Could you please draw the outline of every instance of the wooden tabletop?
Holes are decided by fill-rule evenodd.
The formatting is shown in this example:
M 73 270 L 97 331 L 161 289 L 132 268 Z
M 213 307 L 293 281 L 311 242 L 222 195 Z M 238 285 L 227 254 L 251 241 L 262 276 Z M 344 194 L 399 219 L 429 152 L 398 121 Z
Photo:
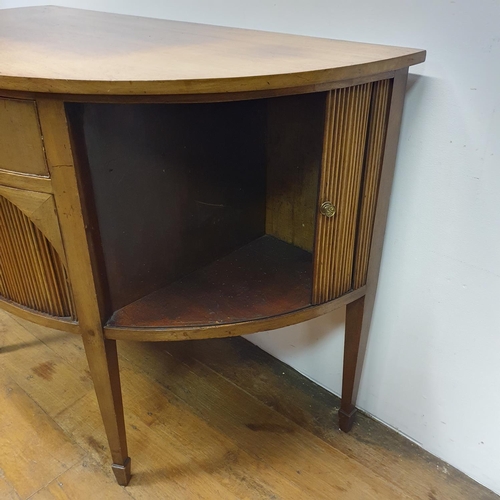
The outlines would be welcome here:
M 425 51 L 421 50 L 273 33 L 129 16 L 58 7 L 30 7 L 0 10 L 0 89 L 50 93 L 133 95 L 189 94 L 257 91 L 318 85 L 392 71 L 425 61 Z

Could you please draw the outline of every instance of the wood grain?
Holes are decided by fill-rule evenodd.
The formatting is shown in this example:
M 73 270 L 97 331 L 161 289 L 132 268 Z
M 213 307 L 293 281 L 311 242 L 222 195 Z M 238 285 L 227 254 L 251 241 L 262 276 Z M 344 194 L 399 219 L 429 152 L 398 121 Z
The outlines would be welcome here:
M 342 80 L 317 84 L 306 84 L 289 88 L 266 89 L 254 91 L 250 90 L 237 92 L 217 92 L 197 94 L 188 93 L 184 94 L 139 95 L 85 94 L 77 94 L 57 93 L 58 98 L 67 103 L 107 103 L 150 104 L 171 103 L 176 104 L 221 102 L 249 100 L 324 92 L 335 89 L 344 88 L 385 79 L 392 79 L 398 70 L 394 70 L 381 73 L 358 76 Z M 53 94 L 46 92 L 34 92 L 0 89 L 0 96 L 13 99 L 23 99 L 52 98 Z
M 143 18 L 55 7 L 30 8 L 2 10 L 0 17 L 3 49 L 0 55 L 0 88 L 7 89 L 49 93 L 130 95 L 137 94 L 197 94 L 282 89 L 315 85 L 390 71 L 421 62 L 425 59 L 425 51 L 420 50 L 340 41 Z
M 127 351 L 122 359 L 125 403 L 129 417 L 131 449 L 142 465 L 130 484 L 132 496 L 138 489 L 142 499 L 167 494 L 171 488 L 185 488 L 186 492 L 200 492 L 200 498 L 219 498 L 219 495 L 240 498 L 295 498 L 311 498 L 328 499 L 333 490 L 349 497 L 401 498 L 401 490 L 378 479 L 377 475 L 337 452 L 274 411 L 242 393 L 230 383 L 196 362 L 184 363 L 173 358 L 164 351 L 156 350 L 144 343 Z M 87 435 L 94 435 L 97 442 L 93 456 L 101 461 L 104 457 L 101 447 L 104 436 L 95 431 L 99 417 L 90 393 L 66 412 L 61 413 L 57 418 L 63 428 L 71 432 L 80 446 L 88 448 Z M 141 354 L 136 358 L 133 353 L 137 348 Z M 352 473 L 358 481 L 347 479 Z
M 131 449 L 138 462 L 130 487 L 125 490 L 115 483 L 110 470 L 102 466 L 108 459 L 97 403 L 94 397 L 80 338 L 59 333 L 0 313 L 0 403 L 0 424 L 5 431 L 0 434 L 3 473 L 0 477 L 0 497 L 8 499 L 25 498 L 36 491 L 34 500 L 105 498 L 115 499 L 186 498 L 195 495 L 203 499 L 222 498 L 296 500 L 307 498 L 331 499 L 332 492 L 339 498 L 366 498 L 367 483 L 377 490 L 368 498 L 384 500 L 391 497 L 427 500 L 432 497 L 459 500 L 497 500 L 498 496 L 388 428 L 361 413 L 351 434 L 340 433 L 332 424 L 332 412 L 339 404 L 339 399 L 242 338 L 161 344 L 124 343 L 120 359 L 123 369 L 125 405 L 128 409 Z M 55 367 L 51 381 L 44 379 L 32 372 L 38 360 Z M 332 481 L 331 467 L 345 476 L 341 481 Z
M 92 382 L 89 376 L 82 344 L 81 337 L 51 330 L 41 346 L 26 328 L 19 328 L 19 322 L 25 321 L 1 311 L 2 317 L 0 343 L 1 347 L 2 369 L 8 370 L 9 376 L 21 389 L 29 395 L 37 393 L 37 402 L 40 408 L 49 416 L 53 418 L 67 407 L 73 405 L 87 392 L 93 392 Z M 69 337 L 74 337 L 75 343 L 69 343 L 76 351 L 75 358 L 80 360 L 74 364 L 65 361 L 51 350 L 50 345 Z M 33 332 L 46 332 L 45 327 L 33 325 Z
M 319 176 L 321 165 L 322 146 L 326 93 L 312 94 L 268 100 L 267 125 L 267 158 L 266 233 L 310 252 L 313 251 L 316 220 Z
M 362 329 L 364 305 L 365 298 L 364 296 L 347 305 L 346 309 L 345 330 L 343 365 L 342 390 L 341 406 L 339 410 L 339 428 L 345 432 L 349 432 L 352 428 L 356 411 L 354 395 L 356 393 L 355 388 L 356 374 L 359 355 L 359 348 Z
M 95 499 L 118 500 L 131 500 L 131 497 L 126 490 L 119 487 L 114 480 L 103 472 L 102 467 L 92 460 L 85 458 L 61 474 L 35 493 L 29 500 L 74 500 Z
M 113 464 L 122 467 L 116 475 L 121 485 L 127 484 L 130 478 L 130 460 L 128 456 L 116 346 L 116 342 L 104 338 L 102 327 L 104 313 L 103 298 L 98 294 L 101 288 L 91 254 L 91 238 L 84 219 L 84 210 L 74 164 L 67 120 L 63 101 L 40 99 L 37 102 L 46 150 L 48 164 L 54 187 L 54 195 L 59 216 L 62 234 L 66 252 L 68 270 L 74 294 L 75 305 L 79 320 L 81 333 L 111 452 Z
M 116 339 L 171 340 L 238 335 L 300 322 L 347 304 L 349 316 L 344 413 L 353 406 L 360 369 L 354 358 L 364 341 L 360 331 L 370 244 L 377 246 L 376 192 L 389 94 L 372 79 L 396 77 L 396 105 L 387 122 L 391 137 L 384 148 L 391 158 L 402 99 L 401 69 L 424 60 L 425 51 L 301 37 L 49 7 L 0 11 L 0 132 L 0 293 L 7 297 L 0 305 L 26 316 L 18 304 L 62 316 L 66 306 L 76 313 L 90 371 L 84 372 L 72 338 L 54 359 L 47 345 L 38 353 L 28 341 L 27 366 L 18 362 L 27 331 L 7 331 L 5 337 L 13 341 L 7 366 L 22 392 L 41 390 L 37 403 L 95 460 L 103 459 L 102 435 L 93 433 L 99 417 L 86 373 L 91 374 L 118 484 L 127 485 L 130 475 Z M 347 498 L 404 498 L 410 496 L 374 471 L 339 452 L 322 443 L 279 414 L 246 395 L 199 363 L 159 363 L 144 350 L 142 360 L 124 362 L 127 384 L 140 383 L 126 401 L 131 406 L 132 442 L 147 469 L 139 473 L 136 484 L 145 486 L 137 497 L 179 497 L 246 498 L 250 490 L 268 498 L 330 498 L 334 488 Z M 189 452 L 190 440 L 165 427 L 167 422 L 185 426 L 193 435 L 201 421 L 205 456 L 199 459 L 199 447 Z M 257 477 L 251 488 L 233 482 L 238 473 L 230 467 L 219 473 L 218 463 L 226 464 L 235 456 Z M 53 475 L 38 492 L 40 497 L 79 495 L 81 488 L 63 491 Z M 153 458 L 166 457 L 170 482 L 156 491 Z M 316 207 L 329 198 L 338 208 L 335 220 L 316 219 Z M 0 490 L 15 494 L 20 479 L 11 471 L 14 481 L 0 481 Z M 158 419 L 153 417 L 164 395 L 173 403 Z M 160 383 L 164 366 L 182 378 Z M 66 272 L 67 268 L 75 303 L 63 304 L 61 287 L 71 299 Z M 272 481 L 269 471 L 280 465 L 280 480 Z M 181 409 L 196 407 L 192 419 L 184 418 Z M 113 310 L 123 307 L 107 327 L 103 326 Z M 78 468 L 61 464 L 69 479 Z M 192 102 L 233 101 L 196 104 L 170 104 L 174 100 Z M 102 490 L 113 491 L 113 486 L 99 478 Z M 265 99 L 300 92 L 311 95 Z M 257 445 L 256 433 L 270 433 Z M 62 95 L 83 103 L 65 104 Z M 266 230 L 284 241 L 262 236 Z M 223 433 L 227 438 L 222 446 L 216 444 Z M 292 434 L 297 438 L 291 445 L 285 435 Z M 184 391 L 182 383 L 191 384 L 192 392 Z M 130 104 L 148 98 L 152 104 Z M 318 172 L 322 176 L 317 204 Z M 91 104 L 102 99 L 117 104 Z M 376 251 L 367 272 L 372 274 Z M 156 380 L 146 393 L 148 379 Z
M 333 299 L 347 292 L 352 287 L 352 275 L 360 190 L 369 113 L 372 84 L 366 84 L 345 89 L 331 91 L 328 96 L 326 117 L 322 168 L 318 204 L 328 201 L 336 207 L 336 213 L 331 219 L 318 213 L 314 262 L 313 304 L 317 304 Z
M 80 328 L 78 322 L 75 320 L 71 320 L 68 318 L 60 318 L 37 311 L 28 308 L 15 302 L 0 297 L 0 308 L 18 317 L 29 321 L 37 325 L 41 325 L 45 327 L 75 334 L 80 334 Z
M 363 322 L 353 392 L 353 401 L 356 401 L 363 366 L 364 354 L 366 350 L 377 288 L 388 211 L 393 178 L 396 165 L 396 158 L 408 78 L 408 69 L 402 69 L 395 74 L 392 85 L 390 100 L 386 139 L 384 147 L 382 170 L 379 185 L 371 242 L 367 278 L 366 293 L 364 305 Z
M 36 110 L 35 102 L 31 100 L 19 100 L 0 98 L 0 169 L 37 175 L 48 175 L 43 149 L 42 138 Z M 1 52 L 5 51 L 3 47 Z
M 112 311 L 116 310 L 224 256 L 265 233 L 265 149 L 266 101 L 184 105 L 74 105 L 69 107 L 74 141 L 83 140 L 85 150 L 78 155 L 80 170 L 88 171 L 92 184 Z
M 373 227 L 384 153 L 389 113 L 389 108 L 392 85 L 392 80 L 382 80 L 373 84 L 367 142 L 365 156 L 358 227 L 357 231 L 356 252 L 354 265 L 353 288 L 357 288 L 366 284 Z
M 66 261 L 54 199 L 50 194 L 2 186 L 0 184 L 0 195 L 20 209 L 43 234 L 54 247 L 64 265 Z
M 366 291 L 365 286 L 333 300 L 322 304 L 307 307 L 285 314 L 235 323 L 194 326 L 168 327 L 122 327 L 108 326 L 104 327 L 106 338 L 118 340 L 128 340 L 153 342 L 162 341 L 173 341 L 228 337 L 244 335 L 262 331 L 266 331 L 281 328 L 299 323 L 322 315 L 342 307 L 364 295 Z
M 397 488 L 382 481 L 375 474 L 351 460 L 346 460 L 345 456 L 306 433 L 297 425 L 265 405 L 243 395 L 237 387 L 195 360 L 175 359 L 164 351 L 161 357 L 150 356 L 152 350 L 141 349 L 142 362 L 134 357 L 134 377 L 139 372 L 158 381 L 161 386 L 166 389 L 171 403 L 167 405 L 161 403 L 158 396 L 145 397 L 141 406 L 151 413 L 145 422 L 151 422 L 151 426 L 163 426 L 182 422 L 177 415 L 177 405 L 188 406 L 196 417 L 234 443 L 231 455 L 212 455 L 212 462 L 216 469 L 233 455 L 234 465 L 245 468 L 247 463 L 256 459 L 261 461 L 261 470 L 271 468 L 278 472 L 277 483 L 281 480 L 299 486 L 300 490 L 291 489 L 288 494 L 282 489 L 281 498 L 307 498 L 330 499 L 332 491 L 353 498 L 406 498 L 405 494 Z M 352 482 L 347 478 L 352 474 L 358 479 Z M 257 472 L 257 481 L 263 476 Z M 168 364 L 163 359 L 170 358 Z
M 52 193 L 52 184 L 49 178 L 45 177 L 30 175 L 0 169 L 0 185 L 21 189 L 26 189 L 28 190 L 46 193 Z
M 15 205 L 4 196 L 5 192 L 0 187 L 0 232 L 2 244 L 0 248 L 0 295 L 7 299 L 34 310 L 59 317 L 75 318 L 75 309 L 65 267 L 57 251 L 51 243 L 32 221 Z M 43 199 L 40 204 L 36 203 L 38 210 L 48 201 Z M 57 223 L 54 212 L 51 219 Z M 51 197 L 44 194 L 40 196 Z
M 433 496 L 438 499 L 479 499 L 483 500 L 500 498 L 457 470 L 444 463 L 398 433 L 360 411 L 357 415 L 356 423 L 349 434 L 342 433 L 334 424 L 335 420 L 334 412 L 341 406 L 339 398 L 306 378 L 289 366 L 251 344 L 242 338 L 148 345 L 127 344 L 122 355 L 132 360 L 142 357 L 145 350 L 149 362 L 157 356 L 171 357 L 190 367 L 198 362 L 258 400 L 348 456 L 359 462 L 416 499 L 428 500 Z M 320 321 L 311 323 L 311 328 L 326 324 Z M 334 322 L 342 316 L 336 314 Z
M 7 491 L 2 491 L 1 481 L 5 478 L 8 482 L 12 494 L 10 498 L 23 499 L 27 498 L 46 485 L 47 478 L 54 478 L 82 459 L 84 453 L 26 393 L 7 374 L 9 368 L 4 365 L 0 375 L 0 438 L 0 461 L 2 469 L 0 480 L 0 495 L 2 499 L 8 499 Z
M 117 311 L 108 323 L 110 327 L 151 328 L 170 327 L 180 329 L 184 327 L 228 324 L 275 316 L 307 307 L 310 303 L 312 269 L 311 254 L 270 236 L 264 236 L 199 270 Z

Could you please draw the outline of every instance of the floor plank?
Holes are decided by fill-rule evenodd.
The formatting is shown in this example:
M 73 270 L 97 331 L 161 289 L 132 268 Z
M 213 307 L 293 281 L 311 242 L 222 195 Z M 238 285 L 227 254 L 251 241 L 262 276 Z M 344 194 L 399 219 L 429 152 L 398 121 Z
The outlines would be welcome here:
M 337 430 L 335 412 L 339 400 L 242 338 L 152 344 L 120 342 L 119 348 L 127 430 L 134 477 L 127 488 L 117 486 L 109 466 L 110 458 L 80 338 L 34 325 L 0 311 L 0 498 L 47 500 L 52 499 L 251 499 L 423 499 L 492 500 L 498 497 L 381 424 L 361 415 L 352 433 L 347 436 Z
M 7 500 L 19 500 L 20 498 L 16 492 L 14 488 L 6 479 L 2 470 L 0 470 L 0 498 Z
M 26 393 L 32 397 L 49 416 L 56 415 L 80 398 L 87 392 L 93 391 L 92 382 L 88 374 L 74 366 L 56 354 L 51 345 L 57 345 L 69 335 L 58 332 L 53 332 L 55 336 L 52 342 L 45 344 L 40 342 L 28 328 L 22 326 L 11 316 L 2 313 L 2 328 L 0 334 L 0 346 L 2 346 L 2 367 L 9 375 Z M 85 357 L 82 349 L 80 365 L 84 367 Z
M 16 494 L 22 498 L 26 498 L 41 488 L 49 481 L 61 474 L 83 458 L 84 452 L 55 424 L 16 383 L 9 379 L 3 370 L 0 373 L 0 467 L 3 474 L 0 489 L 8 497 L 16 498 Z M 14 490 L 9 492 L 9 487 Z
M 161 356 L 163 346 L 140 343 L 127 343 L 121 351 L 123 357 L 134 361 L 135 367 L 166 387 L 189 406 L 192 412 L 236 442 L 249 454 L 269 464 L 292 483 L 298 480 L 304 493 L 308 492 L 309 498 L 329 498 L 331 489 L 338 490 L 337 498 L 405 498 L 404 492 L 381 480 L 378 476 L 293 423 L 224 379 L 195 360 L 185 360 L 181 362 L 164 351 L 165 355 Z
M 35 493 L 29 500 L 63 500 L 86 499 L 98 500 L 98 499 L 129 500 L 132 498 L 129 494 L 126 488 L 119 486 L 111 475 L 107 475 L 103 473 L 102 466 L 90 460 L 84 460 L 57 477 L 46 486 Z
M 260 349 L 249 348 L 247 340 L 240 338 L 212 340 L 204 344 L 196 342 L 180 342 L 165 344 L 167 351 L 178 360 L 193 358 L 198 360 L 239 387 L 352 458 L 375 471 L 381 476 L 419 499 L 457 499 L 492 500 L 500 497 L 468 478 L 453 467 L 438 459 L 415 444 L 387 427 L 360 412 L 351 433 L 345 434 L 338 429 L 337 411 L 340 405 L 340 399 L 312 382 Z

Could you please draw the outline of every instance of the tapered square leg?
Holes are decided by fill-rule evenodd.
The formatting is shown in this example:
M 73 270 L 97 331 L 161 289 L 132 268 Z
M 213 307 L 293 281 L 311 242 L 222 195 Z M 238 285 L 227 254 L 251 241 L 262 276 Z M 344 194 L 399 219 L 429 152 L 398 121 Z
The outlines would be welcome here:
M 368 329 L 371 321 L 379 273 L 387 214 L 389 206 L 390 194 L 395 165 L 395 161 L 407 82 L 408 70 L 402 69 L 396 72 L 393 82 L 386 135 L 387 139 L 384 149 L 382 169 L 370 250 L 370 258 L 366 282 L 367 300 L 363 297 L 347 305 L 346 310 L 346 326 L 341 410 L 339 412 L 339 426 L 344 432 L 348 432 L 352 427 L 356 411 L 355 405 L 366 346 Z M 366 327 L 362 332 L 363 316 Z
M 127 486 L 130 480 L 131 476 L 131 459 L 128 457 L 125 461 L 125 465 L 112 464 L 112 469 L 118 484 L 123 486 Z
M 354 422 L 355 416 L 357 412 L 357 408 L 354 407 L 350 413 L 346 413 L 341 409 L 340 408 L 338 413 L 339 417 L 339 428 L 344 432 L 349 432 L 352 428 Z
M 364 296 L 347 305 L 346 310 L 343 374 L 341 407 L 339 411 L 339 426 L 342 431 L 349 432 L 353 425 L 356 412 L 355 402 L 359 383 L 359 373 L 362 363 L 359 362 L 360 354 L 360 342 L 362 329 L 364 306 Z
M 109 445 L 113 462 L 116 466 L 116 476 L 120 484 L 127 484 L 130 474 L 130 461 L 128 455 L 125 431 L 116 342 L 105 338 L 102 326 L 109 314 L 105 313 L 105 306 L 103 272 L 98 270 L 100 259 L 96 257 L 92 239 L 93 223 L 88 220 L 89 212 L 85 209 L 84 197 L 87 196 L 88 208 L 92 206 L 91 197 L 84 187 L 81 175 L 85 160 L 75 166 L 76 156 L 71 151 L 78 141 L 71 141 L 64 100 L 39 98 L 36 102 L 44 143 L 62 236 L 70 281 L 83 342 Z
M 131 462 L 128 456 L 121 389 L 116 341 L 105 339 L 100 335 L 84 335 L 83 339 L 92 378 L 113 461 L 112 468 L 118 483 L 124 486 L 128 485 L 131 475 Z

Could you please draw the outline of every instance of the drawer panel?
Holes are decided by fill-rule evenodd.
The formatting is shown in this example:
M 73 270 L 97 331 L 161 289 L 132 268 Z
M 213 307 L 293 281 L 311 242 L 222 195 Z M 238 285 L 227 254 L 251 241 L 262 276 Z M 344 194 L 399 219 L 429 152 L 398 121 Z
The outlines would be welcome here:
M 48 172 L 35 102 L 31 100 L 24 100 L 0 98 L 0 169 L 33 175 L 47 176 Z

